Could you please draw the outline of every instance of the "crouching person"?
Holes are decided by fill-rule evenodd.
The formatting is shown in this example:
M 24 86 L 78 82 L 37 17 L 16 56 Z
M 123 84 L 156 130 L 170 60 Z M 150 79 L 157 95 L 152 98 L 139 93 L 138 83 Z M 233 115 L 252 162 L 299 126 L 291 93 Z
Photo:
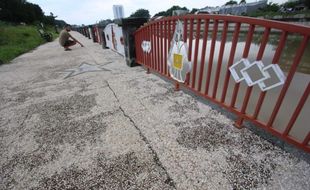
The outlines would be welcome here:
M 76 39 L 69 33 L 71 30 L 71 26 L 67 24 L 61 32 L 59 36 L 59 42 L 62 47 L 64 47 L 65 52 L 66 51 L 70 51 L 72 49 L 68 48 L 76 44 L 77 43 L 81 45 L 81 47 L 84 47 L 82 43 L 81 43 Z M 71 39 L 73 40 L 70 40 Z

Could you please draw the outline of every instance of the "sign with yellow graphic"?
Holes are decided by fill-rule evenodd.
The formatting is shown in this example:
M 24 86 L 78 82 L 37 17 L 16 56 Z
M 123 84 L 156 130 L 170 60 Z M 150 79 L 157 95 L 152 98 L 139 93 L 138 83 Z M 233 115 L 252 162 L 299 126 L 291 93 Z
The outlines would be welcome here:
M 169 69 L 169 73 L 171 77 L 175 80 L 179 82 L 185 82 L 187 73 L 191 72 L 192 64 L 188 59 L 188 50 L 186 41 L 184 41 L 184 28 L 183 24 L 181 20 L 178 20 L 176 24 L 176 25 L 169 52 L 167 59 L 167 61 Z
M 181 70 L 183 66 L 183 59 L 182 61 L 183 57 L 181 54 L 173 54 L 173 67 L 176 69 Z

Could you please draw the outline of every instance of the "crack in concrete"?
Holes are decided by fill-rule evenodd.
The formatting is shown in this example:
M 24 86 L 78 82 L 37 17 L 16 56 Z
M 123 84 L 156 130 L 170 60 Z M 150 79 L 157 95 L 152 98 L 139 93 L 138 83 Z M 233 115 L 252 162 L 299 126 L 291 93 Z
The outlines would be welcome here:
M 124 116 L 125 117 L 129 119 L 129 120 L 136 129 L 138 131 L 139 135 L 143 141 L 144 141 L 151 152 L 151 153 L 153 157 L 154 162 L 164 171 L 167 176 L 167 178 L 165 181 L 166 184 L 168 184 L 175 189 L 176 189 L 176 185 L 174 181 L 169 174 L 167 170 L 160 160 L 158 155 L 156 151 L 153 148 L 150 142 L 147 138 L 142 132 L 141 130 L 136 124 L 130 116 L 126 114 L 126 113 L 122 107 L 123 106 L 119 105 L 119 108 L 122 113 Z M 111 91 L 119 104 L 120 104 L 120 101 L 115 92 L 110 85 L 108 81 L 107 82 L 108 86 Z
M 28 108 L 27 113 L 25 117 L 20 125 L 22 127 L 27 119 L 28 119 L 30 112 L 30 110 Z

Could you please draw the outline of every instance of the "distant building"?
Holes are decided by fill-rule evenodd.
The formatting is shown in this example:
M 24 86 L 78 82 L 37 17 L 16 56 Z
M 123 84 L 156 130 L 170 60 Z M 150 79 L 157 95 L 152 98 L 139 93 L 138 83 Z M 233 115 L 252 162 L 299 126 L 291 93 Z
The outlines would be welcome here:
M 220 7 L 206 7 L 202 9 L 199 10 L 198 13 L 220 14 L 242 15 L 250 13 L 255 11 L 259 9 L 259 8 L 263 8 L 267 6 L 267 4 L 268 0 L 261 0 L 259 1 L 250 3 L 246 3 L 231 5 L 224 5 Z
M 119 19 L 124 18 L 124 12 L 123 5 L 113 5 L 114 20 L 115 19 Z
M 172 15 L 173 16 L 179 16 L 188 14 L 190 12 L 187 10 L 173 10 Z

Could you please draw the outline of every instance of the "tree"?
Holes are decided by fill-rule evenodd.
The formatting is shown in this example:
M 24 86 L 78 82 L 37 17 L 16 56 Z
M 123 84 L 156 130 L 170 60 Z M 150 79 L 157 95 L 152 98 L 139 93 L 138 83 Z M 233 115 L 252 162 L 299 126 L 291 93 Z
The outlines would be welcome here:
M 165 16 L 166 12 L 165 11 L 161 11 L 159 12 L 154 15 L 154 17 L 161 16 Z
M 174 6 L 172 6 L 172 7 L 165 11 L 161 11 L 161 12 L 155 14 L 154 16 L 172 16 L 172 14 L 174 10 L 185 10 L 189 11 L 186 7 Z
M 51 25 L 55 25 L 55 18 L 58 16 L 54 16 L 54 15 L 51 11 L 49 16 L 44 16 L 43 22 L 46 24 Z
M 189 12 L 192 14 L 196 13 L 199 9 L 195 8 L 194 8 Z
M 280 7 L 278 4 L 270 2 L 271 3 L 268 3 L 266 7 L 258 9 L 261 11 L 268 12 L 275 12 L 279 11 Z
M 150 15 L 148 10 L 144 9 L 138 9 L 136 12 L 132 13 L 129 17 L 133 18 L 131 17 L 137 17 L 150 18 Z
M 0 16 L 0 20 L 11 22 L 15 22 L 17 23 L 19 22 L 32 23 L 36 21 L 39 21 L 43 19 L 44 14 L 42 10 L 38 5 L 30 3 L 25 0 L 1 0 L 0 3 L 0 9 L 1 7 Z
M 302 0 L 302 1 L 309 10 L 310 8 L 310 1 L 308 0 Z
M 172 14 L 174 10 L 184 10 L 189 11 L 186 7 L 174 6 L 171 7 L 171 8 L 166 11 L 166 15 L 164 16 L 172 16 Z
M 104 27 L 109 24 L 113 22 L 111 19 L 105 19 L 107 20 L 103 20 L 99 21 L 98 25 Z
M 226 1 L 225 5 L 233 5 L 238 4 L 237 1 L 231 0 L 227 2 Z
M 243 4 L 244 3 L 245 5 L 246 1 L 247 0 L 240 0 L 239 4 Z

